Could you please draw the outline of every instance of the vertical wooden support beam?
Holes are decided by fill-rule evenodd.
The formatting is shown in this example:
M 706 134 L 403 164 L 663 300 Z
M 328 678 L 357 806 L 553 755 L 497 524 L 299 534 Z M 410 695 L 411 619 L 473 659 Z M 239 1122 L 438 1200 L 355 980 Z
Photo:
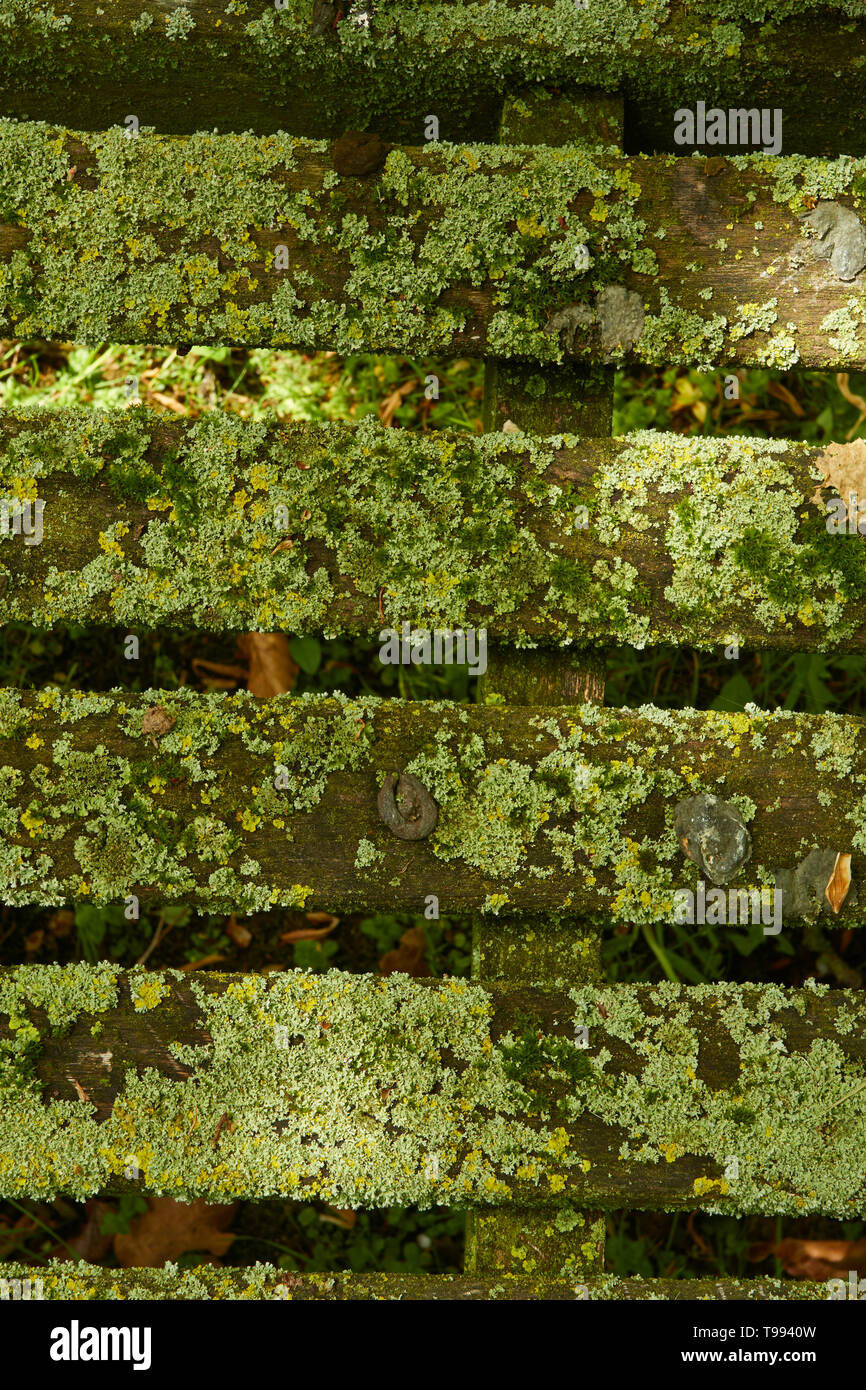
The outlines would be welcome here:
M 467 1219 L 466 1272 L 477 1275 L 526 1273 L 560 1275 L 580 1280 L 603 1272 L 604 1224 L 602 1215 L 553 1206 L 548 1210 L 509 1209 L 471 1212 Z M 569 367 L 547 369 L 488 361 L 485 372 L 485 429 L 501 430 L 507 421 L 528 433 L 544 435 L 566 432 L 599 436 L 612 433 L 613 370 Z M 512 918 L 476 921 L 473 936 L 473 978 L 481 981 L 589 983 L 602 980 L 599 935 L 578 923 L 534 922 Z M 490 650 L 482 696 L 520 704 L 602 703 L 604 696 L 603 656 L 563 650 L 551 652 L 500 647 Z M 512 143 L 557 145 L 577 140 L 607 144 L 622 144 L 622 99 L 598 93 L 552 93 L 542 90 L 507 100 L 500 128 L 500 139 Z

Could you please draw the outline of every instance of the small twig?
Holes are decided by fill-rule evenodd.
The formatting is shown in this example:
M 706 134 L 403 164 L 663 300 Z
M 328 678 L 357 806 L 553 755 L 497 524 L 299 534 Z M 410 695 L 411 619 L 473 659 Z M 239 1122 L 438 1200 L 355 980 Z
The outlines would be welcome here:
M 231 1131 L 233 1130 L 233 1124 L 227 1112 L 224 1112 L 220 1118 L 213 1141 L 213 1146 L 216 1150 L 221 1131 L 224 1125 Z
M 80 1254 L 76 1251 L 49 1226 L 34 1214 L 9 1196 L 5 1200 L 33 1222 L 67 1250 L 77 1262 L 80 1258 Z
M 159 917 L 155 931 L 151 940 L 148 946 L 142 955 L 138 959 L 137 964 L 141 965 L 145 964 L 149 957 L 156 947 L 161 942 L 163 935 L 167 935 L 168 930 L 170 930 L 173 923 L 169 923 L 165 933 L 163 930 L 165 923 L 165 917 L 163 912 Z
M 860 1092 L 866 1087 L 866 1080 L 863 1080 L 860 1084 L 843 1096 L 836 1100 L 833 1104 L 828 1107 L 828 1112 Z

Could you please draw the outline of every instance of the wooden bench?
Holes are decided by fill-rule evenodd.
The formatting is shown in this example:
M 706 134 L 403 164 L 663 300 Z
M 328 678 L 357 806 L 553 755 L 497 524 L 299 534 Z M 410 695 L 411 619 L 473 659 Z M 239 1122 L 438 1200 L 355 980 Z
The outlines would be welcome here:
M 17 336 L 485 356 L 485 436 L 398 433 L 372 425 L 251 424 L 217 414 L 177 423 L 146 411 L 0 414 L 1 614 L 23 622 L 375 635 L 382 628 L 488 628 L 491 656 L 478 705 L 162 692 L 0 691 L 0 900 L 11 903 L 183 901 L 211 911 L 323 906 L 459 910 L 476 913 L 472 982 L 292 972 L 270 978 L 31 966 L 1 972 L 0 1197 L 133 1191 L 220 1200 L 280 1196 L 360 1206 L 446 1203 L 469 1210 L 464 1276 L 294 1275 L 275 1269 L 118 1270 L 4 1265 L 4 1277 L 47 1298 L 774 1299 L 826 1298 L 826 1285 L 773 1280 L 635 1280 L 603 1273 L 605 1207 L 859 1218 L 864 1210 L 864 1007 L 858 995 L 822 987 L 604 985 L 598 952 L 605 923 L 669 921 L 676 894 L 699 879 L 683 852 L 678 809 L 696 795 L 722 796 L 744 820 L 752 855 L 729 880 L 735 894 L 785 883 L 785 917 L 861 923 L 856 883 L 866 851 L 861 722 L 846 716 L 605 709 L 600 647 L 618 642 L 863 651 L 866 574 L 858 536 L 828 534 L 824 506 L 860 468 L 861 448 L 643 434 L 610 441 L 612 374 L 617 363 L 863 367 L 866 313 L 857 228 L 866 190 L 860 89 L 866 22 L 851 6 L 769 6 L 769 30 L 732 3 L 623 4 L 613 28 L 601 6 L 353 3 L 339 19 L 328 4 L 162 5 L 61 0 L 48 21 L 22 0 L 0 0 L 0 111 L 23 120 L 0 123 L 0 331 Z M 785 106 L 787 160 L 713 150 L 672 158 L 674 112 L 699 100 L 737 108 Z M 438 808 L 435 829 L 410 843 L 382 822 L 379 791 L 388 775 L 410 772 Z M 41 543 L 14 517 L 43 501 Z M 381 143 L 338 140 L 349 125 L 380 132 Z M 624 155 L 623 102 L 633 145 L 657 153 Z

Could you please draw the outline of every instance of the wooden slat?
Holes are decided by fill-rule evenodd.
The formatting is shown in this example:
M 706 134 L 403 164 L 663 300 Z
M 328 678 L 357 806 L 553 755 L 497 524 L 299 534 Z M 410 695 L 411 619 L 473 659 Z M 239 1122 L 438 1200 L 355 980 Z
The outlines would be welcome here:
M 723 159 L 624 158 L 611 149 L 435 146 L 393 148 L 383 169 L 360 178 L 337 174 L 328 142 L 245 136 L 127 137 L 121 129 L 94 136 L 5 123 L 0 135 L 0 332 L 17 336 L 101 341 L 222 343 L 416 354 L 457 351 L 551 363 L 574 357 L 612 360 L 626 353 L 648 363 L 862 366 L 866 361 L 863 281 L 843 280 L 816 254 L 814 235 L 800 216 L 816 198 L 833 198 L 848 209 L 861 203 L 866 161 L 810 162 L 754 158 L 742 169 Z M 276 268 L 279 246 L 286 248 L 287 269 Z
M 378 635 L 381 628 L 485 626 L 491 640 L 719 644 L 734 641 L 759 648 L 866 650 L 866 562 L 860 536 L 828 534 L 826 513 L 816 496 L 816 469 L 853 477 L 860 444 L 823 448 L 748 439 L 700 440 L 647 432 L 617 440 L 573 439 L 568 447 L 506 433 L 489 439 L 457 434 L 416 434 L 377 427 L 247 422 L 215 413 L 181 422 L 136 406 L 125 412 L 10 412 L 0 415 L 0 499 L 39 498 L 45 503 L 40 544 L 0 533 L 0 601 L 3 617 L 47 627 L 57 622 L 126 624 L 135 629 L 180 625 L 221 631 L 250 629 Z
M 191 977 L 79 965 L 65 969 L 29 966 L 0 974 L 0 1007 L 9 1017 L 0 1125 L 0 1195 L 46 1197 L 60 1192 L 81 1197 L 102 1189 L 152 1191 L 186 1200 L 285 1197 L 324 1200 L 341 1206 L 562 1204 L 825 1215 L 852 1219 L 866 1212 L 866 1012 L 857 992 L 753 986 L 578 986 L 566 991 L 330 973 Z M 576 1045 L 578 1027 L 588 1028 L 586 1049 Z
M 81 1261 L 33 1268 L 12 1262 L 0 1264 L 0 1279 L 8 1281 L 10 1301 L 17 1295 L 13 1281 L 30 1281 L 31 1299 L 38 1289 L 44 1301 L 127 1300 L 160 1298 L 201 1300 L 274 1299 L 297 1301 L 493 1301 L 652 1300 L 798 1301 L 827 1299 L 827 1285 L 815 1282 L 771 1279 L 685 1279 L 595 1278 L 581 1283 L 567 1279 L 501 1276 L 495 1279 L 451 1275 L 361 1274 L 348 1273 L 294 1274 L 264 1264 L 249 1268 L 215 1268 L 204 1264 L 192 1269 L 161 1268 L 100 1269 Z
M 3 692 L 1 755 L 6 772 L 2 889 L 8 901 L 118 900 L 128 894 L 185 899 L 216 909 L 328 903 L 419 906 L 435 890 L 444 911 L 478 905 L 593 910 L 618 919 L 653 920 L 670 912 L 674 887 L 693 884 L 698 871 L 682 859 L 672 829 L 674 805 L 702 788 L 754 803 L 753 865 L 792 868 L 810 847 L 855 851 L 854 874 L 859 874 L 863 778 L 861 721 L 832 716 L 567 709 L 485 708 L 283 697 L 264 705 L 249 696 L 200 695 L 186 691 L 94 695 L 41 693 Z M 382 826 L 375 802 L 385 772 L 407 769 L 421 776 L 440 806 L 438 827 L 430 838 L 409 845 Z M 861 912 L 845 903 L 842 917 L 859 921 Z M 734 882 L 762 884 L 746 870 Z
M 51 22 L 36 19 L 26 0 L 4 0 L 0 33 L 0 110 L 99 130 L 137 111 L 142 123 L 184 132 L 207 129 L 267 132 L 289 124 L 296 133 L 317 135 L 375 123 L 385 132 L 419 140 L 428 113 L 439 113 L 446 138 L 495 138 L 499 100 L 526 80 L 560 86 L 576 81 L 624 91 L 638 115 L 641 138 L 662 149 L 671 142 L 674 110 L 700 99 L 726 106 L 783 107 L 787 150 L 811 153 L 864 150 L 861 110 L 864 25 L 856 4 L 765 5 L 754 23 L 740 4 L 627 0 L 615 9 L 590 3 L 584 11 L 558 5 L 500 0 L 482 5 L 375 1 L 368 31 L 352 26 L 351 13 L 321 38 L 311 35 L 311 0 L 292 0 L 279 12 L 271 0 L 252 0 L 230 9 L 226 0 L 190 0 L 182 7 L 196 25 L 173 39 L 165 33 L 173 13 L 157 0 L 54 0 Z
M 130 893 L 148 901 L 187 901 L 209 911 L 264 910 L 273 905 L 423 909 L 428 894 L 436 894 L 443 914 L 459 910 L 595 912 L 601 921 L 670 921 L 676 888 L 695 887 L 699 869 L 682 854 L 673 826 L 676 803 L 703 790 L 737 802 L 749 822 L 753 858 L 730 882 L 738 887 L 769 887 L 778 869 L 794 869 L 812 848 L 853 854 L 853 878 L 862 880 L 866 778 L 862 720 L 842 716 L 683 711 L 461 705 L 281 696 L 264 703 L 247 694 L 196 693 L 187 690 L 94 694 L 0 690 L 0 897 L 7 902 L 121 901 Z M 428 837 L 410 843 L 381 822 L 376 796 L 387 773 L 416 774 L 438 805 L 438 824 Z M 834 922 L 861 922 L 866 902 L 850 892 Z M 786 917 L 800 909 L 785 889 Z

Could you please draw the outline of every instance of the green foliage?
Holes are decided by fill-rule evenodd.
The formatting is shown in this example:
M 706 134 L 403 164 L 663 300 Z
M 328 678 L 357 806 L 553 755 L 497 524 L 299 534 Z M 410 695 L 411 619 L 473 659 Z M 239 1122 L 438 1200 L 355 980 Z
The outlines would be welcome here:
M 114 904 L 98 907 L 85 903 L 75 905 L 75 923 L 79 953 L 91 965 L 102 959 L 122 960 L 138 954 L 148 942 L 149 926 L 146 917 L 134 922 L 126 919 L 124 905 Z
M 124 1194 L 117 1201 L 115 1208 L 104 1213 L 99 1231 L 103 1235 L 128 1234 L 133 1220 L 148 1210 L 147 1200 L 136 1194 Z

